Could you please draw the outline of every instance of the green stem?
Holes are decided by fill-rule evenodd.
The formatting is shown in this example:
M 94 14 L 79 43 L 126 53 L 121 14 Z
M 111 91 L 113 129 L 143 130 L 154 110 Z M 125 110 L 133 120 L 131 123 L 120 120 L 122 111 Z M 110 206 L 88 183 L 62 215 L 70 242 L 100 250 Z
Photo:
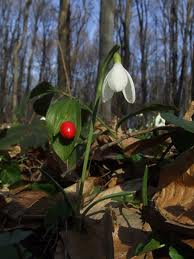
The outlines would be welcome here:
M 102 64 L 100 68 L 99 73 L 97 84 L 97 89 L 94 107 L 92 117 L 92 119 L 90 123 L 89 135 L 88 136 L 85 154 L 84 160 L 80 182 L 79 194 L 78 201 L 78 205 L 77 212 L 80 213 L 81 204 L 82 200 L 82 196 L 84 187 L 84 183 L 86 179 L 88 176 L 88 170 L 87 172 L 88 167 L 88 163 L 90 151 L 90 149 L 92 142 L 94 125 L 96 120 L 98 108 L 100 101 L 100 100 L 102 89 L 103 82 L 105 77 L 108 66 L 112 59 L 116 51 L 118 51 L 119 47 L 120 46 L 114 46 L 108 54 L 106 58 Z
M 122 197 L 127 197 L 125 196 L 132 195 L 130 196 L 134 197 L 134 194 L 131 192 L 118 192 L 120 193 L 111 194 L 101 198 L 93 202 L 86 208 L 82 214 L 83 217 L 86 216 L 89 210 L 98 203 L 107 199 Z
M 41 167 L 37 167 L 40 171 L 48 177 L 56 186 L 62 193 L 64 197 L 64 199 L 70 207 L 73 213 L 75 214 L 75 208 L 69 200 L 66 193 L 61 185 L 56 181 L 55 180 L 55 179 L 42 168 Z
M 146 165 L 143 178 L 142 189 L 142 198 L 143 204 L 144 206 L 148 206 L 148 168 Z

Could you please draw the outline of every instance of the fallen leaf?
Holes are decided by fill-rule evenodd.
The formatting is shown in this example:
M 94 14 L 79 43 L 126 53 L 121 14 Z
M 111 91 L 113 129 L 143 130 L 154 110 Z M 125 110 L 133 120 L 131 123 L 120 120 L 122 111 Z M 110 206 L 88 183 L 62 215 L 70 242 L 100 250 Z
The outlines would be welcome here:
M 126 181 L 126 182 L 107 189 L 99 193 L 92 202 L 96 201 L 111 194 L 114 194 L 125 191 L 130 191 L 130 192 L 135 194 L 136 192 L 136 191 L 140 190 L 142 180 L 140 179 L 133 179 L 135 180 Z M 89 214 L 91 214 L 93 219 L 101 219 L 104 213 L 105 207 L 114 203 L 116 203 L 111 199 L 107 199 L 98 203 L 90 209 Z M 87 207 L 86 205 L 82 211 L 84 211 Z
M 185 229 L 194 229 L 194 148 L 192 148 L 184 152 L 180 155 L 172 162 L 163 167 L 160 171 L 159 190 L 155 195 L 153 199 L 156 208 L 163 217 L 169 222 L 175 225 L 182 226 L 183 233 L 187 233 Z

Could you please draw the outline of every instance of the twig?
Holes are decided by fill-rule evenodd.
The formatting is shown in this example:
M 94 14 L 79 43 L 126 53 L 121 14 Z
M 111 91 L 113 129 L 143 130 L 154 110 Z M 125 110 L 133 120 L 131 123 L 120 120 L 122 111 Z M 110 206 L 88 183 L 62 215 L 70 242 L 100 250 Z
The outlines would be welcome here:
M 64 72 L 65 73 L 66 81 L 67 89 L 69 93 L 69 95 L 71 95 L 71 91 L 70 84 L 69 76 L 67 70 L 67 66 L 66 66 L 64 58 L 62 49 L 61 45 L 59 41 L 57 41 L 58 46 L 60 51 L 62 61 Z
M 170 128 L 168 127 L 154 127 L 152 128 L 144 129 L 137 132 L 130 133 L 122 137 L 121 137 L 118 139 L 109 143 L 107 143 L 100 147 L 99 148 L 100 151 L 103 151 L 108 148 L 120 143 L 125 140 L 131 137 L 134 137 L 147 133 L 157 130 L 166 130 Z M 169 127 L 172 128 L 172 126 Z
M 167 147 L 166 149 L 162 154 L 158 162 L 158 164 L 162 162 L 168 152 L 169 152 L 173 145 L 173 143 L 170 143 Z

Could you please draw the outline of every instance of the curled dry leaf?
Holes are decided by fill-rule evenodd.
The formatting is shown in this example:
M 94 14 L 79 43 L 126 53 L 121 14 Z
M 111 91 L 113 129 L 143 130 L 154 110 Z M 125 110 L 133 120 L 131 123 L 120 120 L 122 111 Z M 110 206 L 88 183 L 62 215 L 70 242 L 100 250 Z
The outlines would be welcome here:
M 94 187 L 94 186 L 98 184 L 98 178 L 96 177 L 89 177 L 85 180 L 84 184 L 83 195 L 83 199 L 85 199 L 92 191 Z M 79 182 L 78 182 L 74 184 L 64 189 L 64 190 L 67 195 L 68 199 L 72 202 L 76 202 L 78 198 L 79 192 Z
M 126 155 L 130 155 L 144 151 L 144 150 L 152 148 L 157 146 L 158 145 L 162 144 L 170 137 L 171 133 L 165 133 L 165 134 L 154 137 L 150 139 L 145 139 L 137 141 L 132 142 L 131 144 L 126 147 L 125 146 L 124 152 Z
M 102 222 L 99 222 L 91 220 L 85 220 L 85 231 L 68 230 L 60 233 L 61 239 L 62 239 L 65 246 L 64 250 L 60 253 L 64 255 L 68 254 L 71 259 L 97 259 L 101 258 L 102 259 L 106 259 L 106 251 L 105 253 L 106 248 L 104 245 L 104 235 L 103 226 Z
M 12 146 L 8 151 L 10 157 L 13 158 L 17 156 L 17 155 L 21 153 L 21 149 L 20 145 L 14 145 L 16 146 Z
M 140 190 L 141 186 L 141 179 L 133 179 L 135 180 L 126 181 L 125 183 L 117 185 L 111 188 L 106 189 L 106 190 L 99 193 L 92 202 L 94 202 L 100 199 L 109 195 L 114 194 L 125 191 L 131 191 L 129 192 L 134 193 L 139 190 Z M 106 199 L 98 203 L 93 207 L 90 209 L 89 214 L 91 214 L 93 219 L 101 219 L 104 212 L 105 208 L 115 202 L 110 199 Z M 85 210 L 87 207 L 87 206 L 83 209 Z
M 2 212 L 7 215 L 10 219 L 16 220 L 27 219 L 34 219 L 32 218 L 38 219 L 36 218 L 42 219 L 46 214 L 48 207 L 49 207 L 54 204 L 55 200 L 49 197 L 48 198 L 48 194 L 42 191 L 24 191 L 17 194 L 12 197 L 12 201 L 5 207 L 3 208 Z
M 138 210 L 133 208 L 117 208 L 117 212 L 115 212 L 116 208 L 106 207 L 104 211 L 105 211 L 101 219 L 99 220 L 92 219 L 88 217 L 84 218 L 84 224 L 83 231 L 70 230 L 68 229 L 65 231 L 61 232 L 61 237 L 65 246 L 63 251 L 60 252 L 63 256 L 65 253 L 69 255 L 71 259 L 114 259 L 130 259 L 134 253 L 135 248 L 138 243 L 141 242 L 143 243 L 147 241 L 148 235 L 150 234 L 149 230 L 143 229 L 143 225 L 140 214 Z M 140 259 L 146 258 L 153 259 L 153 257 L 146 257 L 143 255 L 135 258 Z M 115 217 L 114 213 L 117 213 L 117 216 Z
M 192 149 L 186 151 L 179 156 L 172 162 L 161 169 L 160 173 L 159 188 L 160 190 L 156 193 L 154 197 L 154 201 L 156 208 L 165 219 L 173 224 L 178 225 L 183 227 L 183 233 L 186 233 L 185 228 L 194 229 L 194 148 L 190 148 Z
M 194 113 L 194 101 L 192 101 L 189 107 L 184 116 L 184 119 L 190 121 L 192 121 L 192 117 Z

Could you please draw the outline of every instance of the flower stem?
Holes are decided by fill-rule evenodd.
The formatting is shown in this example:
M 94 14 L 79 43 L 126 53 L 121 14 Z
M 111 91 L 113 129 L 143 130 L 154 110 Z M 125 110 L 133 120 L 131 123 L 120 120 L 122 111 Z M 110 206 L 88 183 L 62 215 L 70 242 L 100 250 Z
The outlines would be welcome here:
M 91 145 L 93 136 L 94 126 L 96 119 L 98 108 L 99 106 L 102 89 L 102 87 L 106 72 L 107 68 L 113 57 L 113 56 L 117 50 L 118 52 L 119 46 L 114 46 L 110 51 L 102 64 L 100 68 L 97 83 L 97 89 L 94 107 L 92 117 L 90 124 L 89 134 L 88 136 L 84 160 L 80 182 L 79 193 L 77 211 L 79 215 L 81 206 L 84 183 L 86 179 L 88 176 L 88 170 L 87 172 Z

